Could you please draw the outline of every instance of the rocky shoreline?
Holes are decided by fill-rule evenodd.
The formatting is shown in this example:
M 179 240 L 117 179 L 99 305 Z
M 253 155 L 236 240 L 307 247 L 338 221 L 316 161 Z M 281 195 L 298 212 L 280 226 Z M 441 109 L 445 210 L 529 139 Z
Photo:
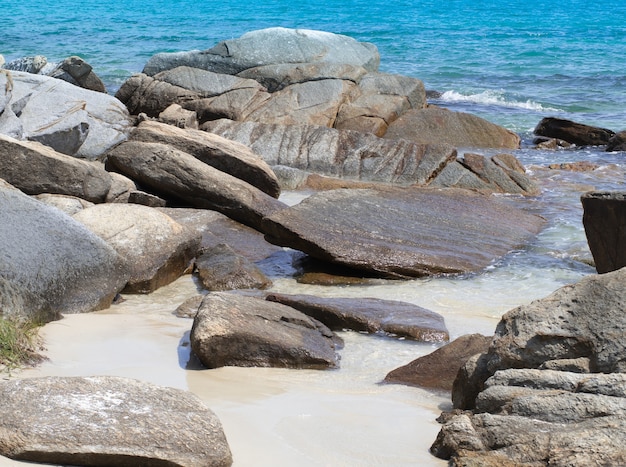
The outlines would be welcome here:
M 339 365 L 337 327 L 430 341 L 448 341 L 446 326 L 437 313 L 400 303 L 370 303 L 368 298 L 330 301 L 249 291 L 268 287 L 272 282 L 253 264 L 289 246 L 315 260 L 329 273 L 358 278 L 406 278 L 480 271 L 511 250 L 525 246 L 543 227 L 546 220 L 494 197 L 493 193 L 532 197 L 540 190 L 517 159 L 504 151 L 519 148 L 520 136 L 477 117 L 430 106 L 420 80 L 377 72 L 380 59 L 375 46 L 329 33 L 271 28 L 223 42 L 206 51 L 156 55 L 112 97 L 101 91 L 88 65 L 74 58 L 44 77 L 24 62 L 5 65 L 0 78 L 0 179 L 0 213 L 5 221 L 0 228 L 0 309 L 4 317 L 50 322 L 67 313 L 81 313 L 108 308 L 119 293 L 149 293 L 189 272 L 199 275 L 206 290 L 179 311 L 194 318 L 190 346 L 207 369 L 226 365 L 332 369 Z M 623 394 L 605 394 L 605 389 L 572 390 L 592 380 L 582 375 L 611 374 L 595 386 L 621 386 L 619 348 L 602 359 L 595 348 L 605 334 L 622 333 L 619 317 L 601 315 L 621 304 L 619 272 L 600 276 L 558 294 L 558 303 L 585 303 L 587 307 L 567 312 L 586 317 L 584 331 L 601 325 L 590 335 L 570 329 L 564 337 L 559 323 L 553 337 L 538 331 L 531 315 L 522 311 L 506 314 L 487 352 L 476 358 L 468 355 L 451 392 L 457 412 L 443 417 L 445 424 L 432 452 L 461 466 L 474 462 L 557 462 L 551 451 L 487 442 L 503 428 L 535 427 L 538 408 L 519 413 L 512 409 L 532 396 L 538 407 L 550 396 L 582 392 L 600 398 L 575 402 L 599 406 L 596 412 L 566 421 L 547 414 L 545 422 L 590 423 L 595 420 L 608 436 L 621 425 Z M 207 465 L 205 452 L 177 444 L 157 457 L 129 446 L 109 446 L 103 441 L 93 453 L 71 454 L 76 446 L 34 448 L 25 428 L 2 416 L 0 433 L 16 430 L 22 435 L 2 440 L 0 454 L 17 459 L 90 465 L 115 460 L 116 465 L 169 462 L 173 465 Z M 615 151 L 621 134 L 565 122 L 543 121 L 537 128 L 538 144 L 603 144 Z M 503 358 L 509 318 L 529 326 L 530 361 Z M 572 437 L 559 437 L 558 452 L 571 448 L 574 465 L 593 459 L 621 460 L 618 442 L 608 454 L 574 445 Z M 205 443 L 220 453 L 209 465 L 229 465 L 232 459 L 218 421 Z M 89 404 L 107 412 L 124 406 L 126 389 L 117 389 L 120 402 L 112 403 L 106 394 L 96 393 Z M 278 199 L 282 190 L 315 190 L 307 200 L 291 208 Z M 600 308 L 588 288 L 606 288 L 605 280 L 618 285 Z M 20 399 L 7 397 L 1 410 L 19 412 Z M 537 360 L 536 352 L 558 347 L 562 353 Z M 0 384 L 8 394 L 30 390 L 25 380 L 19 390 Z M 555 388 L 554 378 L 566 377 L 573 382 Z M 67 405 L 80 405 L 81 395 L 65 399 Z M 502 151 L 492 157 L 481 155 L 481 150 Z M 547 441 L 529 437 L 528 445 Z M 473 148 L 460 156 L 457 147 Z M 66 384 L 87 384 L 80 378 Z M 62 398 L 65 382 L 55 397 Z M 605 396 L 616 398 L 611 406 Z

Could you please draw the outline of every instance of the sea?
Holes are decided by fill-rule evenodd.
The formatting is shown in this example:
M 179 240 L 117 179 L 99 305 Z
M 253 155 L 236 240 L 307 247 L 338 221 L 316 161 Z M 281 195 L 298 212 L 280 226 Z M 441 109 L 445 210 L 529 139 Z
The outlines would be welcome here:
M 26 56 L 43 55 L 52 63 L 76 54 L 90 63 L 112 94 L 155 53 L 207 49 L 221 41 L 236 38 L 249 31 L 276 26 L 328 31 L 377 45 L 381 58 L 380 71 L 416 77 L 438 96 L 429 103 L 474 114 L 519 133 L 523 147 L 512 152 L 542 189 L 541 196 L 526 198 L 500 195 L 502 199 L 547 218 L 545 229 L 526 246 L 492 262 L 485 270 L 466 275 L 379 282 L 365 286 L 324 286 L 299 284 L 293 276 L 295 252 L 288 251 L 263 266 L 274 281 L 271 291 L 341 297 L 374 297 L 412 302 L 443 315 L 452 339 L 466 333 L 492 334 L 502 314 L 595 272 L 582 223 L 581 195 L 587 191 L 624 190 L 625 154 L 597 147 L 544 150 L 535 148 L 533 130 L 542 118 L 552 116 L 618 131 L 626 130 L 626 2 L 614 0 L 583 1 L 511 0 L 284 1 L 107 0 L 56 1 L 4 0 L 0 3 L 0 52 L 7 62 Z M 188 275 L 148 296 L 127 296 L 124 303 L 98 313 L 68 316 L 43 328 L 49 361 L 16 377 L 106 374 L 124 376 L 190 390 L 219 415 L 238 466 L 443 466 L 428 450 L 440 427 L 435 418 L 450 406 L 449 394 L 381 383 L 388 372 L 436 349 L 440 344 L 418 343 L 389 336 L 342 332 L 341 369 L 328 371 L 230 368 L 203 371 L 192 364 L 188 341 L 190 321 L 172 316 L 172 310 L 186 298 L 198 293 L 198 286 Z M 561 164 L 583 161 L 593 164 L 593 171 L 562 170 Z M 281 198 L 292 205 L 307 195 L 288 191 Z M 2 458 L 8 465 L 22 465 Z

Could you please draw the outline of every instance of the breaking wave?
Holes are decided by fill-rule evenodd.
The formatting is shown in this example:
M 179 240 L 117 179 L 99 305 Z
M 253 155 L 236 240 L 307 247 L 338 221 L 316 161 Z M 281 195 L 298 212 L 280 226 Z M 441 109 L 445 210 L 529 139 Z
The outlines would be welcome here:
M 543 112 L 548 111 L 558 112 L 559 108 L 545 107 L 538 103 L 531 100 L 521 101 L 511 100 L 506 97 L 504 92 L 500 91 L 487 90 L 476 94 L 463 94 L 453 90 L 443 92 L 439 98 L 442 102 L 457 103 L 470 103 L 520 109 Z

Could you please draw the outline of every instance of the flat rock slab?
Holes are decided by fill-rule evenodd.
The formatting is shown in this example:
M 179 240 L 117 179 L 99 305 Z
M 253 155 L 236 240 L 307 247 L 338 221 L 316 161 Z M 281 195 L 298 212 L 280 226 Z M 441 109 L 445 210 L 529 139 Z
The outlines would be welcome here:
M 348 329 L 373 333 L 380 332 L 427 342 L 439 342 L 449 340 L 449 335 L 442 316 L 436 313 L 413 304 L 391 300 L 385 300 L 373 298 L 325 298 L 308 295 L 292 295 L 272 293 L 267 296 L 267 300 L 281 303 L 292 307 L 323 323 L 331 329 L 337 330 Z
M 160 387 L 131 379 L 101 376 L 97 377 L 53 377 L 6 381 L 0 382 L 0 454 L 13 459 L 53 464 L 95 466 L 113 465 L 118 466 L 228 466 L 232 464 L 232 457 L 220 422 L 213 412 L 191 393 L 177 389 Z
M 336 342 L 334 333 L 321 323 L 290 307 L 277 303 L 268 302 L 260 298 L 218 292 L 206 295 L 201 304 L 195 317 L 190 338 L 193 352 L 207 368 L 216 368 L 225 366 L 299 368 L 325 369 L 337 367 L 339 358 L 335 351 Z
M 297 205 L 273 214 L 263 219 L 263 229 L 268 240 L 276 244 L 300 250 L 316 258 L 391 278 L 414 277 L 445 273 L 465 273 L 481 270 L 506 253 L 522 246 L 541 230 L 545 219 L 514 208 L 490 197 L 463 190 L 441 189 L 380 188 L 376 189 L 335 190 L 313 195 Z

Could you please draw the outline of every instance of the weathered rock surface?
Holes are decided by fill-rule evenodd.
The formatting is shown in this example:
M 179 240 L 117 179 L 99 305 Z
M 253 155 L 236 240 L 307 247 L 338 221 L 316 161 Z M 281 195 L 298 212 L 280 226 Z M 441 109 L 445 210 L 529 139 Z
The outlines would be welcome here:
M 159 387 L 151 384 L 125 378 L 101 376 L 97 377 L 53 377 L 0 381 L 0 454 L 16 460 L 68 465 L 163 466 L 230 466 L 233 460 L 219 418 L 193 394 L 177 389 Z
M 79 198 L 65 195 L 47 194 L 42 194 L 34 196 L 37 200 L 47 205 L 52 206 L 62 211 L 71 216 L 84 209 L 92 206 L 95 204 Z
M 99 92 L 106 93 L 106 87 L 100 78 L 93 72 L 93 67 L 78 56 L 72 56 L 65 59 L 60 63 L 51 71 L 46 75 L 66 81 L 79 87 Z
M 253 263 L 246 258 L 236 253 L 226 244 L 220 244 L 212 248 L 203 250 L 196 260 L 195 265 L 196 273 L 204 287 L 210 291 L 222 291 L 238 289 L 264 289 L 272 286 L 272 281 Z
M 239 123 L 228 120 L 219 120 L 203 124 L 203 129 L 248 146 L 271 166 L 281 165 L 330 176 L 365 181 L 387 182 L 409 185 L 415 184 L 422 185 L 426 184 L 451 161 L 456 160 L 456 150 L 451 146 L 443 144 L 418 145 L 407 141 L 389 141 L 366 133 L 328 128 L 312 125 L 279 125 L 248 122 Z
M 246 33 L 239 38 L 224 41 L 205 51 L 198 51 L 157 54 L 150 58 L 144 67 L 143 73 L 150 75 L 179 66 L 186 66 L 233 75 L 250 68 L 280 63 L 325 63 L 346 64 L 363 67 L 369 71 L 377 71 L 380 61 L 380 57 L 376 47 L 372 44 L 359 42 L 349 37 L 332 33 L 302 29 L 289 29 L 276 27 Z
M 111 177 L 104 169 L 101 163 L 84 161 L 59 153 L 48 147 L 38 143 L 27 141 L 19 141 L 8 136 L 0 135 L 0 177 L 24 192 L 33 195 L 44 193 L 61 194 L 75 196 L 93 202 L 104 202 L 111 187 Z
M 606 151 L 626 151 L 626 131 L 620 131 L 609 138 L 607 144 Z
M 439 457 L 452 458 L 453 465 L 507 465 L 556 465 L 560 466 L 621 465 L 626 461 L 624 429 L 626 425 L 626 389 L 624 335 L 626 324 L 623 311 L 626 301 L 626 268 L 604 274 L 588 276 L 576 284 L 565 286 L 547 297 L 509 311 L 502 317 L 488 351 L 467 361 L 455 380 L 452 396 L 454 407 L 471 411 L 443 414 L 444 425 L 431 450 Z
M 437 189 L 382 188 L 377 190 L 334 190 L 313 195 L 297 205 L 268 216 L 262 223 L 268 241 L 302 251 L 316 258 L 388 277 L 412 277 L 444 273 L 460 273 L 480 270 L 489 265 L 493 260 L 522 245 L 540 230 L 545 220 L 503 204 L 491 198 L 463 190 Z
M 349 329 L 374 333 L 381 332 L 395 336 L 404 337 L 426 342 L 439 342 L 449 340 L 449 335 L 442 316 L 436 313 L 413 304 L 397 301 L 372 298 L 326 298 L 309 295 L 295 295 L 272 293 L 267 295 L 266 300 L 280 303 L 292 307 L 321 322 L 333 330 Z
M 260 230 L 262 217 L 284 208 L 284 204 L 245 182 L 205 164 L 189 154 L 164 144 L 128 141 L 119 145 L 107 154 L 107 167 L 120 172 L 156 193 L 184 201 L 192 206 L 216 210 L 242 223 Z
M 152 208 L 135 204 L 101 204 L 75 213 L 74 218 L 104 240 L 126 260 L 130 276 L 123 292 L 130 293 L 149 293 L 164 285 L 168 284 L 180 277 L 189 266 L 199 249 L 200 237 L 197 233 L 182 226 L 166 215 Z
M 81 224 L 59 210 L 46 205 L 27 196 L 17 190 L 0 186 L 0 239 L 0 309 L 5 316 L 21 317 L 46 322 L 58 319 L 62 313 L 78 313 L 107 308 L 115 296 L 125 285 L 129 276 L 122 258 L 107 244 Z
M 166 144 L 192 155 L 201 161 L 223 172 L 245 181 L 271 196 L 277 198 L 280 194 L 280 188 L 276 176 L 266 162 L 258 155 L 242 144 L 207 132 L 190 129 L 183 130 L 173 126 L 151 121 L 143 121 L 133 132 L 131 138 L 134 141 L 148 142 Z
M 606 145 L 615 134 L 613 131 L 606 129 L 587 125 L 575 122 L 569 120 L 552 117 L 544 117 L 534 129 L 534 134 L 542 136 L 560 139 L 579 146 L 589 146 Z
M 335 351 L 334 335 L 327 327 L 290 307 L 256 298 L 219 292 L 206 295 L 202 302 L 195 318 L 191 333 L 191 342 L 192 350 L 204 365 L 210 369 L 225 366 L 251 366 L 293 368 L 307 368 L 320 369 L 337 367 L 339 359 Z
M 624 247 L 626 243 L 626 192 L 588 192 L 580 196 L 583 208 L 583 223 L 588 243 L 593 256 L 596 269 L 598 273 L 604 273 L 616 270 L 626 266 L 626 251 Z
M 110 148 L 125 140 L 132 124 L 127 108 L 114 97 L 102 92 L 91 91 L 51 77 L 19 72 L 11 72 L 13 83 L 10 102 L 7 106 L 17 118 L 6 122 L 9 126 L 0 126 L 0 133 L 37 141 L 52 147 L 59 152 L 82 158 L 97 159 Z M 17 130 L 14 125 L 20 125 Z
M 443 143 L 465 148 L 498 148 L 517 149 L 520 145 L 520 138 L 517 134 L 498 125 L 494 124 L 474 115 L 460 112 L 453 112 L 446 109 L 435 107 L 430 107 L 423 109 L 409 110 L 403 114 L 389 126 L 383 138 L 396 139 L 405 139 L 422 144 Z
M 432 352 L 390 372 L 386 376 L 384 381 L 390 383 L 397 383 L 413 386 L 451 391 L 459 369 L 472 355 L 483 353 L 487 351 L 492 338 L 478 334 L 471 334 L 462 336 Z

